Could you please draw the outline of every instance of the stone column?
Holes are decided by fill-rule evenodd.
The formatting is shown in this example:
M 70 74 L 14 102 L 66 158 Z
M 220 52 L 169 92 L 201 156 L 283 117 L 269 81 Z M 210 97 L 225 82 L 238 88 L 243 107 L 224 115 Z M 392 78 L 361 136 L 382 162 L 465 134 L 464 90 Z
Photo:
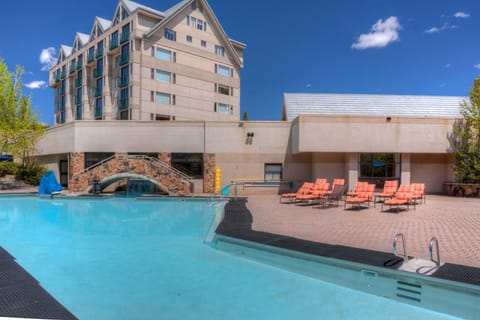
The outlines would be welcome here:
M 212 193 L 214 192 L 215 182 L 215 169 L 216 163 L 215 158 L 215 154 L 208 153 L 204 153 L 203 156 L 203 187 L 204 193 Z
M 358 159 L 358 153 L 349 153 L 345 154 L 345 168 L 347 180 L 346 182 L 348 187 L 347 190 L 352 190 L 356 187 L 355 186 L 358 181 L 359 172 Z
M 79 182 L 80 181 L 74 181 L 72 178 L 79 173 L 85 169 L 84 164 L 85 166 L 85 154 L 81 152 L 72 152 L 74 153 L 69 153 L 69 173 L 68 190 L 71 192 L 78 191 L 77 189 L 81 186 L 77 186 Z
M 411 154 L 407 153 L 402 153 L 401 156 L 401 166 L 400 183 L 403 184 L 410 184 L 411 182 Z

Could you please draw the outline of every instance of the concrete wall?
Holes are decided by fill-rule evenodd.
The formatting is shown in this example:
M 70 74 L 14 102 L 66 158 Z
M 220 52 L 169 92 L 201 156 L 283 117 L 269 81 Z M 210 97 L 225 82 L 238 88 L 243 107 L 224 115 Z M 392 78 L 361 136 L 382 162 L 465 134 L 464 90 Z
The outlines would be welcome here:
M 443 189 L 442 188 L 443 182 L 449 180 L 449 172 L 451 172 L 450 162 L 451 156 L 444 154 L 411 154 L 411 183 L 425 183 L 426 187 L 426 193 L 442 193 Z
M 322 115 L 305 115 L 297 117 L 292 127 L 292 137 L 293 153 L 302 152 L 381 152 L 404 153 L 448 153 L 451 149 L 448 137 L 452 131 L 454 119 L 401 117 L 392 117 L 388 121 L 386 117 L 370 116 L 344 116 Z
M 345 171 L 345 153 L 314 153 L 312 157 L 312 174 L 314 178 L 327 178 L 331 182 L 336 178 L 346 178 Z

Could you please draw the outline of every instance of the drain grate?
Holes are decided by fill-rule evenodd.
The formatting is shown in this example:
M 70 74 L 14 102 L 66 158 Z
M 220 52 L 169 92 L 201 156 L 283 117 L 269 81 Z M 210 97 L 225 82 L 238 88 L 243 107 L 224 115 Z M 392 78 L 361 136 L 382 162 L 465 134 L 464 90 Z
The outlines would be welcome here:
M 412 301 L 421 302 L 421 293 L 422 287 L 420 284 L 410 283 L 403 281 L 397 281 L 397 297 L 405 299 Z

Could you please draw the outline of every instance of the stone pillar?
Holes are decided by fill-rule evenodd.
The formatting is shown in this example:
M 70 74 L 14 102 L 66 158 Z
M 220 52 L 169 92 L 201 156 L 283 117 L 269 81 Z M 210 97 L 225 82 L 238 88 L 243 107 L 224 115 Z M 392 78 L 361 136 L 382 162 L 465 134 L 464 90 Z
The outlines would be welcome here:
M 358 181 L 359 172 L 358 161 L 358 153 L 347 153 L 345 156 L 345 168 L 347 180 L 347 190 L 352 190 L 356 187 L 355 186 Z
M 158 159 L 163 162 L 169 165 L 171 165 L 171 153 L 165 152 L 159 152 L 158 155 Z
M 411 182 L 411 155 L 407 153 L 403 153 L 402 155 L 401 153 L 401 166 L 400 183 L 403 184 L 410 184 Z
M 84 164 L 85 166 L 85 154 L 83 153 L 73 152 L 75 153 L 69 153 L 69 173 L 68 190 L 71 192 L 77 191 L 77 187 L 78 181 L 73 181 L 72 178 L 79 173 L 85 169 Z
M 203 156 L 203 187 L 204 193 L 214 193 L 215 181 L 215 166 L 216 168 L 215 154 L 208 153 L 204 153 Z

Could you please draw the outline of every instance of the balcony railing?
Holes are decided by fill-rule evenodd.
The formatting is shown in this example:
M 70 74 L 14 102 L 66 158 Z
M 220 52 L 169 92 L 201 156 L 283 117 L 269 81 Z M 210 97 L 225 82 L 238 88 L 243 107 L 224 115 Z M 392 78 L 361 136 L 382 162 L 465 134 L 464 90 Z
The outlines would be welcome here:
M 70 65 L 69 69 L 69 73 L 71 74 L 75 72 L 76 70 L 76 63 L 74 62 L 73 61 Z
M 94 74 L 95 78 L 102 77 L 103 75 L 103 68 L 95 68 L 94 70 Z
M 81 87 L 82 85 L 83 79 L 81 78 L 77 78 L 75 82 L 75 86 L 77 87 Z
M 59 95 L 65 95 L 65 88 L 63 88 L 61 87 L 59 91 Z
M 111 51 L 117 48 L 118 48 L 119 45 L 118 36 L 116 37 L 112 37 L 112 39 L 111 39 L 109 48 L 110 50 Z
M 60 74 L 60 78 L 63 79 L 66 77 L 66 69 L 63 69 Z
M 128 109 L 129 105 L 129 99 L 127 98 L 122 98 L 124 99 L 119 99 L 118 102 L 118 106 L 119 110 L 123 110 Z
M 101 97 L 102 95 L 103 88 L 99 87 L 101 88 L 96 88 L 95 91 L 95 97 Z
M 82 69 L 83 65 L 83 61 L 82 60 L 78 60 L 80 61 L 77 61 L 76 69 L 78 70 Z
M 120 77 L 119 86 L 120 88 L 125 87 L 129 85 L 129 77 L 127 76 L 122 76 L 124 77 Z
M 121 66 L 127 64 L 129 61 L 129 54 L 121 54 L 120 59 L 119 65 Z
M 92 63 L 95 59 L 95 57 L 94 53 L 89 53 L 87 57 L 87 64 L 88 64 Z
M 123 32 L 121 35 L 120 44 L 122 44 L 130 40 L 130 32 Z
M 54 79 L 56 83 L 60 81 L 61 80 L 61 76 L 60 72 L 58 72 L 54 74 Z
M 100 48 L 97 48 L 95 57 L 98 58 L 102 57 L 104 53 L 103 47 L 98 47 Z

